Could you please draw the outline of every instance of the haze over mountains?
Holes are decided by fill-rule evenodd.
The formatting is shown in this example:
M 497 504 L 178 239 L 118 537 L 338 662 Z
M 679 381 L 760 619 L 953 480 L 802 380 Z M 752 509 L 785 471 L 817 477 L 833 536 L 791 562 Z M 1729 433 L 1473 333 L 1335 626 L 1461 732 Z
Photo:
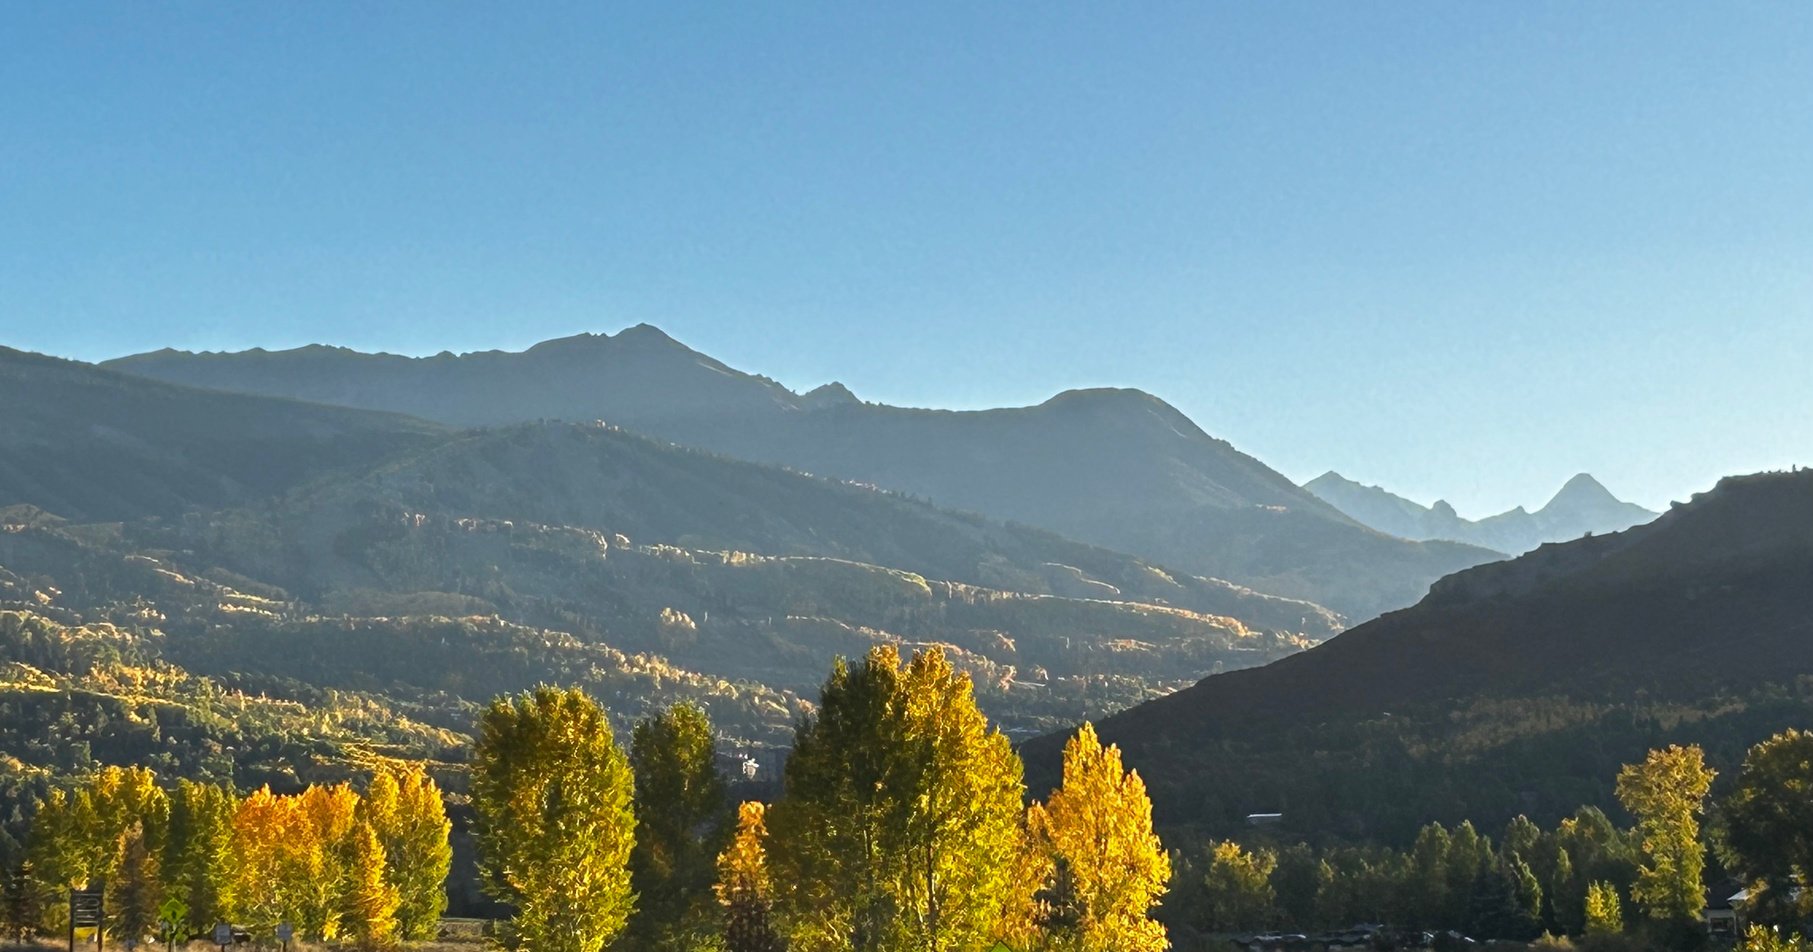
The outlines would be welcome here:
M 411 358 L 316 346 L 281 352 L 193 353 L 166 350 L 109 361 L 110 368 L 170 382 L 404 413 L 452 425 L 502 424 L 543 419 L 604 420 L 644 434 L 745 459 L 881 486 L 947 506 L 1023 523 L 1256 590 L 1316 602 L 1357 620 L 1412 603 L 1441 575 L 1501 556 L 1484 548 L 1446 541 L 1406 542 L 1364 526 L 1258 461 L 1202 431 L 1185 416 L 1155 397 L 1133 390 L 1068 391 L 1036 406 L 980 411 L 919 410 L 864 403 L 838 384 L 799 394 L 687 348 L 652 326 L 639 324 L 616 335 L 585 335 L 542 343 L 521 353 L 491 352 Z
M 1533 513 L 1521 507 L 1476 521 L 1464 519 L 1445 500 L 1426 507 L 1376 486 L 1365 486 L 1331 471 L 1304 484 L 1304 488 L 1356 520 L 1382 532 L 1412 540 L 1448 540 L 1464 542 L 1512 554 L 1522 554 L 1545 543 L 1571 540 L 1589 534 L 1620 531 L 1652 520 L 1657 514 L 1640 506 L 1619 500 L 1588 473 L 1573 476 L 1547 504 Z

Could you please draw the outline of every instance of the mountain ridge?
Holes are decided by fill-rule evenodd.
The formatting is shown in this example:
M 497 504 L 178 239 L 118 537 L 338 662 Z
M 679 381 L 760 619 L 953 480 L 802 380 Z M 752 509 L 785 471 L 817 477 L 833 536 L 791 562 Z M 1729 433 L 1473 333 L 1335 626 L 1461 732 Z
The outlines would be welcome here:
M 1190 572 L 1325 605 L 1358 620 L 1414 602 L 1443 574 L 1501 557 L 1496 551 L 1459 543 L 1402 541 L 1366 527 L 1227 442 L 1209 435 L 1175 407 L 1144 391 L 1122 388 L 1069 389 L 1035 405 L 983 410 L 929 410 L 864 403 L 846 388 L 800 395 L 767 378 L 737 370 L 686 346 L 652 325 L 638 325 L 613 335 L 581 335 L 544 342 L 525 351 L 411 358 L 320 352 L 204 354 L 157 352 L 107 362 L 107 367 L 197 385 L 412 413 L 453 425 L 502 424 L 542 419 L 603 420 L 661 439 L 742 459 L 888 488 L 953 508 L 1038 527 Z
M 1331 470 L 1303 484 L 1304 488 L 1357 521 L 1385 533 L 1414 541 L 1447 540 L 1477 545 L 1512 554 L 1523 554 L 1545 543 L 1564 541 L 1588 534 L 1620 531 L 1653 519 L 1658 514 L 1619 499 L 1595 478 L 1584 472 L 1571 477 L 1541 508 L 1531 513 L 1522 506 L 1477 520 L 1462 519 L 1445 499 L 1425 507 L 1378 486 L 1363 485 Z

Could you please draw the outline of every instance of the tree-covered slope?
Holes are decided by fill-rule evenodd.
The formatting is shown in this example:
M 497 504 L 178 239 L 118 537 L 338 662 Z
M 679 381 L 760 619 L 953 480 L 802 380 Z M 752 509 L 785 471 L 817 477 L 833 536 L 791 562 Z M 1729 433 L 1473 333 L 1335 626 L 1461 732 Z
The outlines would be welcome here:
M 442 439 L 444 427 L 400 416 L 204 390 L 155 382 L 86 365 L 0 347 L 0 476 L 0 506 L 31 504 L 71 519 L 113 520 L 244 503 L 283 491 L 324 474 L 366 468 L 393 453 Z
M 1100 727 L 1154 783 L 1161 810 L 1174 821 L 1226 826 L 1244 812 L 1286 810 L 1306 835 L 1375 832 L 1422 816 L 1483 818 L 1605 800 L 1607 767 L 1668 739 L 1699 739 L 1728 759 L 1765 734 L 1811 717 L 1806 682 L 1813 665 L 1813 471 L 1732 478 L 1644 527 L 1541 548 L 1516 560 L 1485 566 L 1445 579 L 1419 605 L 1360 626 L 1310 651 L 1258 669 L 1229 673 L 1110 718 Z M 1047 737 L 1028 746 L 1035 762 L 1051 760 L 1059 741 Z
M 873 484 L 1001 519 L 1024 522 L 1202 575 L 1224 578 L 1263 591 L 1314 601 L 1358 619 L 1412 603 L 1440 576 L 1499 556 L 1455 542 L 1411 543 L 1364 527 L 1258 461 L 1205 433 L 1180 412 L 1150 395 L 1130 390 L 1070 391 L 1037 406 L 966 412 L 920 410 L 864 403 L 838 385 L 801 395 L 702 355 L 644 324 L 615 335 L 585 335 L 541 344 L 521 353 L 490 352 L 409 358 L 314 346 L 291 351 L 193 354 L 167 350 L 112 361 L 113 368 L 166 380 L 413 413 L 455 424 L 603 419 L 650 435 L 747 459 Z

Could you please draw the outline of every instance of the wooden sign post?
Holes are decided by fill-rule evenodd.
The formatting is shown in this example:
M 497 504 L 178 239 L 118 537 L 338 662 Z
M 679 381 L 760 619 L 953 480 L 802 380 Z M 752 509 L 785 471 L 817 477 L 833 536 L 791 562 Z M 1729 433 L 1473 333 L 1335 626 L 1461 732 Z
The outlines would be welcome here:
M 99 889 L 87 889 L 79 890 L 71 889 L 70 894 L 70 921 L 69 942 L 70 952 L 76 952 L 77 929 L 91 927 L 95 930 L 95 940 L 97 949 L 102 947 L 104 932 L 104 892 Z

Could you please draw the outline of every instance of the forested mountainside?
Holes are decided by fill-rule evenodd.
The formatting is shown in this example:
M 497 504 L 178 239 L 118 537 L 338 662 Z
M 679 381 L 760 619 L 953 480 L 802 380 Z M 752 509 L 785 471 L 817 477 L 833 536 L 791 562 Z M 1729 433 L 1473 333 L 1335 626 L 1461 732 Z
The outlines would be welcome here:
M 54 640 L 133 647 L 102 652 L 131 671 L 19 661 L 9 688 L 38 741 L 7 747 L 19 770 L 78 769 L 58 758 L 110 762 L 211 756 L 164 727 L 141 730 L 199 696 L 242 694 L 307 707 L 346 703 L 404 718 L 441 746 L 463 744 L 478 703 L 541 682 L 581 684 L 605 701 L 621 724 L 678 698 L 705 703 L 730 742 L 758 748 L 783 743 L 835 655 L 859 656 L 876 643 L 943 644 L 976 679 L 986 708 L 1009 730 L 1032 733 L 1115 710 L 1218 671 L 1266 662 L 1332 635 L 1342 623 L 1327 609 L 1180 572 L 1038 530 L 947 511 L 896 494 L 683 449 L 602 425 L 536 424 L 459 432 L 403 418 L 166 385 L 21 354 L 4 364 L 23 423 L 0 431 L 5 459 L 31 458 L 53 420 L 80 433 L 83 419 L 114 421 L 134 438 L 109 442 L 102 474 L 125 485 L 168 479 L 168 492 L 116 494 L 73 518 L 49 509 L 70 499 L 40 487 L 79 485 L 90 457 L 48 452 L 28 463 L 42 480 L 0 484 L 0 608 L 54 627 Z M 232 744 L 231 769 L 258 773 L 354 759 L 359 744 L 405 742 L 379 731 L 287 727 L 281 743 Z M 178 492 L 228 444 L 189 417 L 213 415 L 222 434 L 254 430 L 263 481 L 240 481 L 219 496 Z M 180 687 L 179 696 L 144 692 L 146 679 Z M 71 704 L 106 715 L 70 724 Z
M 1310 651 L 1258 669 L 1210 677 L 1199 685 L 1111 717 L 1100 728 L 1151 781 L 1157 808 L 1167 822 L 1229 830 L 1248 812 L 1283 812 L 1291 834 L 1404 838 L 1429 819 L 1498 823 L 1520 812 L 1547 823 L 1583 802 L 1609 806 L 1614 767 L 1663 742 L 1698 742 L 1718 764 L 1733 765 L 1750 743 L 1813 715 L 1813 471 L 1734 477 L 1649 524 L 1620 533 L 1542 547 L 1520 558 L 1471 570 L 1444 580 L 1418 605 L 1356 628 Z M 1043 738 L 1028 745 L 1030 769 L 1048 769 L 1060 738 Z
M 161 384 L 83 364 L 0 347 L 0 476 L 0 505 L 33 504 L 71 519 L 111 520 L 177 513 L 191 507 L 220 507 L 261 499 L 328 473 L 362 470 L 393 453 L 444 439 L 447 428 L 407 417 Z
M 1359 620 L 1416 601 L 1435 578 L 1500 556 L 1488 550 L 1449 542 L 1412 543 L 1368 529 L 1225 441 L 1212 438 L 1164 401 L 1133 390 L 1071 391 L 1036 406 L 967 412 L 920 410 L 864 403 L 838 384 L 801 395 L 693 351 L 651 326 L 640 325 L 614 335 L 587 335 L 546 342 L 521 353 L 490 352 L 410 358 L 315 346 L 291 351 L 194 354 L 167 350 L 111 361 L 107 366 L 161 380 L 410 413 L 455 425 L 602 419 L 649 435 L 745 459 L 869 483 L 995 518 L 1027 523 L 1202 575 L 1223 578 L 1261 591 L 1314 601 Z
M 1586 535 L 1620 531 L 1652 520 L 1658 514 L 1618 499 L 1588 473 L 1573 476 L 1549 502 L 1533 513 L 1521 507 L 1476 521 L 1461 518 L 1444 500 L 1426 507 L 1376 486 L 1365 486 L 1331 471 L 1305 484 L 1305 488 L 1359 522 L 1386 533 L 1410 540 L 1447 540 L 1464 542 L 1519 555 L 1545 543 L 1567 541 Z

